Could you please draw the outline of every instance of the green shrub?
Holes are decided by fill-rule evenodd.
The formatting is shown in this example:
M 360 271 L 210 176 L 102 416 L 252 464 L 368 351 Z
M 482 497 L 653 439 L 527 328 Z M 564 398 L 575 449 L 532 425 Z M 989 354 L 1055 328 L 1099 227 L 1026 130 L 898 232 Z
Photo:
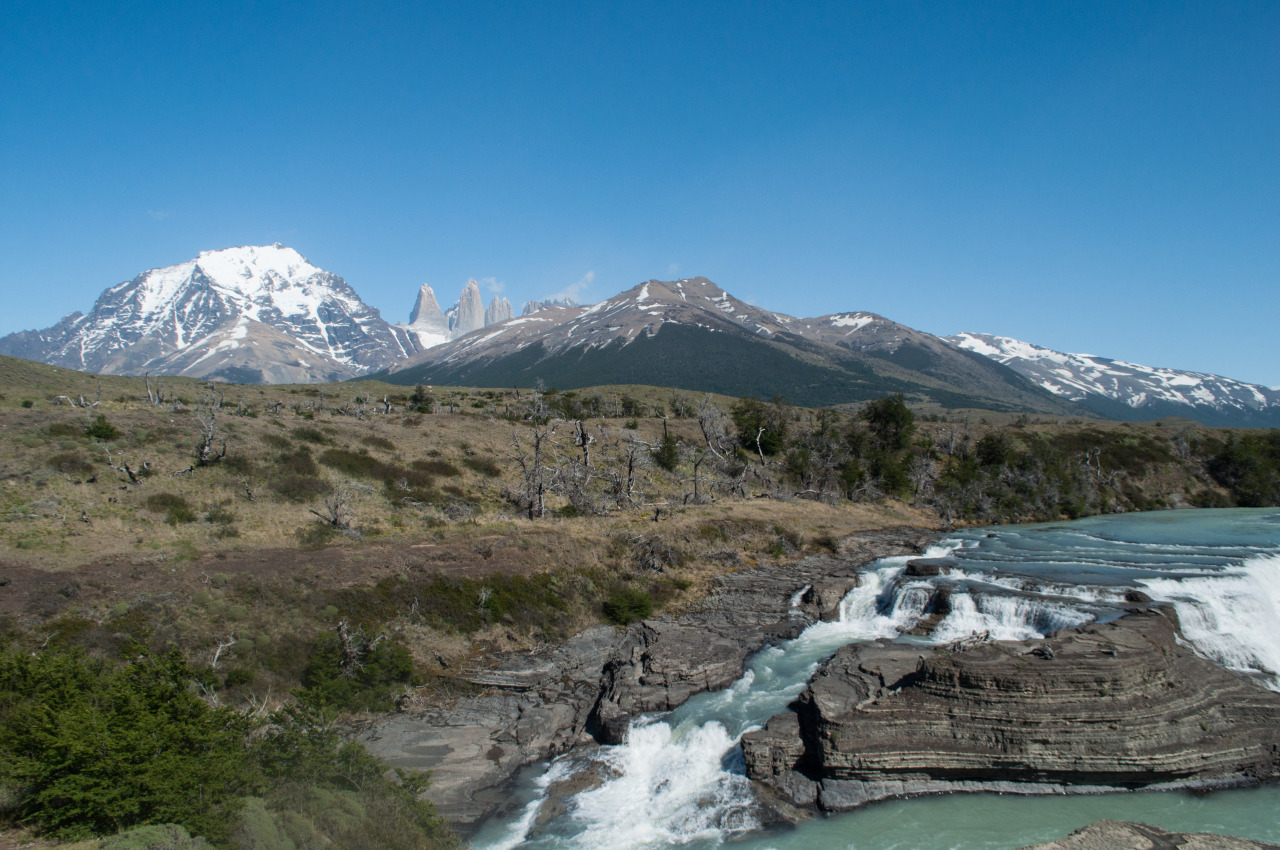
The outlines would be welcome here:
M 197 518 L 196 513 L 183 497 L 175 494 L 162 492 L 151 495 L 145 501 L 146 508 L 152 512 L 165 514 L 165 521 L 171 525 L 194 522 Z
M 458 468 L 448 461 L 436 459 L 431 460 L 416 460 L 411 463 L 411 467 L 416 470 L 430 474 L 445 477 L 457 477 L 462 473 Z
M 66 474 L 87 474 L 93 471 L 93 464 L 75 451 L 56 454 L 49 458 L 48 462 L 51 467 Z
M 332 485 L 323 479 L 302 475 L 285 475 L 272 482 L 271 486 L 272 490 L 286 500 L 301 504 L 310 502 L 333 491 Z
M 463 465 L 475 472 L 487 477 L 494 478 L 501 475 L 501 469 L 495 461 L 490 458 L 474 457 L 464 457 L 462 461 Z
M 653 460 L 659 467 L 667 471 L 674 471 L 679 461 L 679 449 L 676 439 L 664 429 L 663 436 L 657 448 L 652 453 Z
M 413 665 L 408 649 L 400 644 L 385 641 L 375 643 L 354 632 L 349 634 L 349 643 L 359 658 L 358 662 L 344 666 L 344 649 L 338 633 L 330 632 L 320 636 L 315 643 L 302 678 L 303 689 L 298 697 L 314 708 L 328 708 L 343 711 L 388 711 L 394 708 L 393 690 L 399 690 L 408 685 L 413 677 Z
M 292 433 L 296 439 L 320 445 L 330 444 L 332 441 L 322 432 L 315 428 L 303 426 L 293 429 Z
M 15 806 L 20 819 L 65 840 L 79 840 L 148 823 L 175 823 L 215 841 L 228 837 L 239 803 L 239 794 L 250 774 L 245 742 L 249 720 L 228 708 L 210 709 L 189 686 L 193 673 L 177 652 L 116 667 L 77 651 L 50 648 L 38 655 L 12 654 L 0 660 L 0 760 L 17 788 Z
M 107 421 L 105 414 L 99 414 L 94 422 L 85 428 L 84 432 L 88 437 L 99 440 L 108 441 L 116 439 L 120 434 L 119 430 Z
M 377 435 L 370 435 L 361 439 L 361 443 L 368 446 L 388 452 L 394 452 L 397 447 L 393 441 Z
M 603 603 L 603 613 L 610 622 L 619 625 L 625 625 L 638 620 L 643 620 L 652 614 L 653 605 L 651 595 L 646 591 L 631 586 L 615 590 Z

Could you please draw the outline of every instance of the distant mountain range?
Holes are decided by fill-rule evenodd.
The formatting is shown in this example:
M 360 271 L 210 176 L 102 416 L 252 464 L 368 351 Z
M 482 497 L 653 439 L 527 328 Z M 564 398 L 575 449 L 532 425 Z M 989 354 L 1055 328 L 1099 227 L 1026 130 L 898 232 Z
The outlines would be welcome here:
M 1055 351 L 1011 338 L 977 333 L 963 333 L 945 338 L 956 345 L 1009 366 L 1049 392 L 1080 403 L 1104 418 L 1138 421 L 1173 416 L 1192 418 L 1210 425 L 1280 427 L 1280 391 L 1214 375 L 1134 364 L 1085 354 L 1072 354 Z
M 339 276 L 315 267 L 294 250 L 277 244 L 206 252 L 186 263 L 152 270 L 104 291 L 89 314 L 71 313 L 52 328 L 0 337 L 0 353 L 90 372 L 113 374 L 178 374 L 244 383 L 315 382 L 375 376 L 395 383 L 531 387 L 537 379 L 562 390 L 609 383 L 647 384 L 766 398 L 778 393 L 803 406 L 851 404 L 897 391 L 925 409 L 981 408 L 989 410 L 1138 420 L 1180 415 L 1214 425 L 1280 426 L 1280 391 L 1210 375 L 1144 366 L 1080 354 L 1066 354 L 1005 337 L 967 332 L 943 339 L 862 311 L 800 319 L 748 305 L 705 278 L 645 282 L 596 305 L 583 307 L 568 300 L 527 302 L 518 318 L 507 299 L 496 296 L 484 307 L 477 281 L 467 281 L 457 302 L 442 311 L 431 286 L 421 285 L 407 324 L 389 324 Z
M 704 277 L 670 282 L 649 281 L 591 307 L 550 306 L 413 355 L 377 377 L 396 383 L 458 384 L 481 386 L 532 386 L 537 379 L 561 389 L 609 383 L 647 384 L 766 398 L 777 392 L 799 405 L 830 405 L 856 403 L 894 392 L 944 408 L 974 407 L 996 410 L 1082 415 L 1083 408 L 1037 387 L 1010 368 L 871 313 L 844 313 L 803 320 L 747 305 Z

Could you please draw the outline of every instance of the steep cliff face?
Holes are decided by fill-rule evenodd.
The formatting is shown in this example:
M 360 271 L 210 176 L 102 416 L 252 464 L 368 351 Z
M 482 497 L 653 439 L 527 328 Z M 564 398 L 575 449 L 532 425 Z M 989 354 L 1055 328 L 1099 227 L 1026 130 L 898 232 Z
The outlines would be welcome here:
M 455 307 L 450 311 L 449 320 L 449 329 L 451 338 L 456 339 L 484 326 L 484 308 L 478 284 L 474 279 L 468 281 L 462 292 L 459 300 Z
M 747 735 L 743 743 L 749 776 L 775 785 L 797 800 L 837 811 L 888 796 L 962 790 L 1001 790 L 1027 793 L 1090 788 L 1134 788 L 1166 783 L 1189 785 L 1258 781 L 1280 775 L 1280 695 L 1198 657 L 1180 643 L 1173 612 L 1163 608 L 1138 609 L 1112 623 L 1067 630 L 1040 642 L 991 642 L 955 651 L 878 643 L 844 647 L 818 671 L 789 714 L 775 716 L 764 730 Z
M 485 311 L 484 316 L 484 324 L 487 326 L 512 319 L 514 315 L 512 306 L 506 298 L 495 296 Z

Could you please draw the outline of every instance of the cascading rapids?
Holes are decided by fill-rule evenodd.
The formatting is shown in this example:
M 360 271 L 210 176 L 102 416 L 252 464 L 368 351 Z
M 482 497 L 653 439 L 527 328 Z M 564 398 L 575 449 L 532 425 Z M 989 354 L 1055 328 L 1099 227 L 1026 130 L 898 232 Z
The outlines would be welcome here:
M 857 641 L 898 638 L 909 631 L 924 643 L 942 644 L 968 639 L 1036 640 L 1058 630 L 1121 615 L 1127 588 L 1142 587 L 1152 598 L 1174 605 L 1185 637 L 1199 653 L 1229 668 L 1264 675 L 1270 688 L 1280 689 L 1280 540 L 1265 539 L 1264 550 L 1206 544 L 1198 549 L 1172 544 L 1102 540 L 1059 525 L 1011 529 L 1007 537 L 990 540 L 982 531 L 950 540 L 924 554 L 926 558 L 952 558 L 953 565 L 939 576 L 923 578 L 902 575 L 908 558 L 885 558 L 860 573 L 860 583 L 839 603 L 839 621 L 811 624 L 800 636 L 754 655 L 743 678 L 723 691 L 698 695 L 669 715 L 636 721 L 625 744 L 559 758 L 534 785 L 533 799 L 505 824 L 483 832 L 472 845 L 479 848 L 512 848 L 713 846 L 757 828 L 758 805 L 750 783 L 743 775 L 738 742 L 745 731 L 760 726 L 798 695 L 821 662 L 839 647 Z M 549 789 L 564 778 L 580 774 L 601 777 L 543 818 Z M 1087 556 L 1073 561 L 1067 547 L 1084 540 Z M 791 601 L 797 607 L 806 588 L 798 588 Z M 1029 557 L 1017 558 L 1019 541 Z

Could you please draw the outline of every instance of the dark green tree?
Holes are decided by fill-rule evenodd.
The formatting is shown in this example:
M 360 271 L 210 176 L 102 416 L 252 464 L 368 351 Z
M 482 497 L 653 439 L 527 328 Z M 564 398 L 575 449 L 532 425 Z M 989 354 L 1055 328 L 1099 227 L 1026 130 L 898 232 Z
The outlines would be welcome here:
M 657 447 L 652 453 L 652 457 L 655 463 L 663 469 L 670 472 L 675 470 L 679 461 L 679 447 L 675 437 L 670 434 L 664 419 L 663 435 Z
M 899 393 L 869 402 L 858 412 L 859 419 L 866 423 L 879 448 L 884 451 L 893 452 L 906 449 L 915 430 L 914 416 Z

